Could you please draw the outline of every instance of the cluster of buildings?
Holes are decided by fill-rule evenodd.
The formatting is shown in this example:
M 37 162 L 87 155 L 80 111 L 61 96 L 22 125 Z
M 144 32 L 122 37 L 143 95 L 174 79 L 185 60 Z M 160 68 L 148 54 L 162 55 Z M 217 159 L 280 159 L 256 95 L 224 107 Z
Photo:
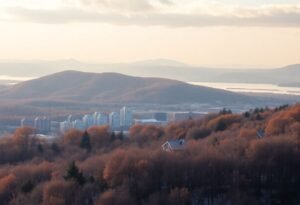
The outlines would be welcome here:
M 46 117 L 37 117 L 32 120 L 24 117 L 21 121 L 21 127 L 33 127 L 38 134 L 43 134 L 47 135 L 50 134 L 63 133 L 71 129 L 75 129 L 84 130 L 90 127 L 95 126 L 99 126 L 106 125 L 110 126 L 112 131 L 126 131 L 133 125 L 151 125 L 162 126 L 166 125 L 169 121 L 179 121 L 189 119 L 193 119 L 200 118 L 207 113 L 183 112 L 139 112 L 133 113 L 132 109 L 127 108 L 129 107 L 124 106 L 119 111 L 109 112 L 111 113 L 96 112 L 92 114 L 88 114 L 84 115 L 81 119 L 76 119 L 71 115 L 68 116 L 65 121 L 60 122 L 58 121 L 51 121 Z
M 36 117 L 35 119 L 31 119 L 25 118 L 21 119 L 21 127 L 31 127 L 35 129 L 38 133 L 47 134 L 49 133 L 51 128 L 51 124 L 50 120 L 46 117 Z
M 92 114 L 88 114 L 84 115 L 81 119 L 74 119 L 72 115 L 69 115 L 66 120 L 61 122 L 55 121 L 51 121 L 46 117 L 37 117 L 34 119 L 23 118 L 21 121 L 21 127 L 33 127 L 36 131 L 36 132 L 40 134 L 59 133 L 59 132 L 63 133 L 71 129 L 75 129 L 84 130 L 90 127 L 94 126 L 109 125 L 113 131 L 128 130 L 132 126 L 133 122 L 133 117 L 132 110 L 125 106 L 118 112 L 104 113 L 96 112 Z
M 133 121 L 133 117 L 132 110 L 124 106 L 125 107 L 121 108 L 119 112 L 104 113 L 96 112 L 92 114 L 87 114 L 82 117 L 82 119 L 75 119 L 74 121 L 72 115 L 69 116 L 66 121 L 60 122 L 60 123 L 56 125 L 59 126 L 59 131 L 63 133 L 73 128 L 81 130 L 84 130 L 90 127 L 95 126 L 109 125 L 113 131 L 128 130 L 132 125 Z

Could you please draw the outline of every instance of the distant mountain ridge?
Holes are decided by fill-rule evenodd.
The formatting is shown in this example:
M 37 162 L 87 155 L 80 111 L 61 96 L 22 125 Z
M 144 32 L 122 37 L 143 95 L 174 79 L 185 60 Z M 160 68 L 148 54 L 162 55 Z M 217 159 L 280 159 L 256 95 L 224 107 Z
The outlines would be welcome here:
M 293 72 L 297 72 L 295 71 L 300 72 L 299 69 L 300 71 L 300 64 L 291 64 L 293 65 L 289 65 L 282 68 L 279 68 L 279 69 L 287 71 L 288 70 Z
M 71 59 L 66 60 L 50 61 L 0 61 L 0 68 L 3 72 L 2 75 L 37 77 L 51 74 L 65 70 L 83 70 L 96 73 L 112 72 L 121 73 L 127 75 L 131 75 L 145 77 L 159 77 L 178 80 L 188 82 L 220 82 L 243 83 L 268 83 L 282 85 L 300 85 L 300 64 L 290 65 L 282 68 L 270 69 L 228 69 L 194 66 L 172 60 L 164 59 L 156 59 L 144 61 L 140 61 L 131 63 L 103 64 L 89 63 L 85 63 Z
M 282 68 L 274 69 L 257 70 L 253 70 L 237 71 L 224 73 L 218 76 L 215 80 L 218 81 L 230 82 L 247 83 L 266 83 L 282 85 L 283 84 L 289 84 L 300 83 L 300 64 L 295 64 L 293 65 L 287 66 Z
M 248 102 L 251 98 L 246 96 L 226 91 L 205 87 L 191 85 L 180 81 L 160 78 L 150 78 L 136 77 L 115 73 L 101 73 L 103 74 L 72 71 L 65 71 L 47 76 L 21 83 L 1 90 L 0 95 L 0 99 L 31 100 L 47 100 L 83 102 L 96 103 L 152 103 L 161 104 L 198 103 L 212 103 L 221 102 L 225 103 Z

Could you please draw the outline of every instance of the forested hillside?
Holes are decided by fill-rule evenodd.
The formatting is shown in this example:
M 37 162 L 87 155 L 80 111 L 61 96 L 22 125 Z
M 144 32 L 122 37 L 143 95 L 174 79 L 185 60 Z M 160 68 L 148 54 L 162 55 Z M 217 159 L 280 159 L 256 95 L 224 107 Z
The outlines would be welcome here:
M 72 130 L 55 140 L 50 142 L 40 139 L 33 135 L 34 131 L 30 128 L 20 128 L 11 136 L 2 136 L 0 143 L 0 204 L 21 205 L 39 204 L 44 205 L 150 205 L 185 205 L 249 204 L 253 205 L 258 204 L 300 204 L 300 105 L 289 106 L 282 106 L 273 110 L 267 108 L 251 110 L 241 115 L 233 114 L 226 109 L 217 114 L 209 114 L 203 119 L 172 123 L 165 127 L 145 126 L 135 126 L 130 129 L 129 135 L 111 133 L 108 127 L 92 127 L 85 132 Z M 161 145 L 169 139 L 185 139 L 187 145 L 183 151 L 175 152 L 168 152 L 162 151 Z

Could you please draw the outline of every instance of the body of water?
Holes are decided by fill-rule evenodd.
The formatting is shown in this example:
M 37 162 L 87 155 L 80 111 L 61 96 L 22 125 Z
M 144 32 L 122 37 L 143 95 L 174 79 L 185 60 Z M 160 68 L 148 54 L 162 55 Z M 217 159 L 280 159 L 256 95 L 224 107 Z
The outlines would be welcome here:
M 271 84 L 261 84 L 241 83 L 221 83 L 201 82 L 187 82 L 190 84 L 202 86 L 205 86 L 229 91 L 238 92 L 244 92 L 263 93 L 284 94 L 296 95 L 300 95 L 300 87 L 282 87 L 277 85 Z
M 32 77 L 28 77 L 14 76 L 0 75 L 0 85 L 8 86 L 10 85 L 14 85 L 21 82 L 31 80 L 36 78 Z
M 24 77 L 14 76 L 0 75 L 0 80 L 5 81 L 25 81 L 30 80 L 35 78 L 32 77 Z

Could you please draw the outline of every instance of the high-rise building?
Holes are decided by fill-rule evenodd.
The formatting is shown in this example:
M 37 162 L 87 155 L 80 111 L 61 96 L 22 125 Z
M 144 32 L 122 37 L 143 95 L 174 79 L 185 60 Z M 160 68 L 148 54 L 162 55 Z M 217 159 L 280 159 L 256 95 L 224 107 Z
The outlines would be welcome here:
M 22 118 L 24 119 L 21 119 L 21 127 L 30 127 L 34 128 L 34 120 L 26 118 Z
M 84 115 L 82 119 L 85 129 L 86 129 L 94 125 L 93 115 Z
M 73 120 L 73 116 L 71 115 L 70 115 L 67 117 L 67 121 L 70 122 L 74 121 Z
M 48 134 L 50 130 L 50 122 L 47 117 L 36 117 L 34 120 L 34 128 L 35 128 L 37 133 L 42 134 Z
M 60 129 L 60 122 L 55 121 L 51 121 L 50 124 L 50 132 L 54 134 L 58 133 Z
M 92 115 L 93 119 L 93 125 L 98 125 L 97 120 L 97 119 L 100 114 L 99 112 L 96 112 Z
M 108 115 L 103 113 L 99 113 L 96 119 L 96 124 L 99 125 L 108 125 L 109 123 L 109 119 Z
M 37 131 L 38 133 L 41 129 L 42 125 L 42 119 L 40 117 L 36 117 L 34 120 L 34 127 Z
M 110 112 L 109 119 L 109 124 L 112 130 L 119 130 L 120 128 L 120 114 L 116 112 L 112 112 L 111 114 Z
M 60 125 L 60 131 L 63 133 L 67 132 L 68 130 L 72 129 L 72 123 L 71 123 L 67 121 L 63 121 L 65 122 L 61 122 Z
M 82 120 L 76 120 L 72 122 L 72 127 L 76 129 L 83 130 L 85 129 L 85 126 Z
M 47 117 L 43 117 L 42 120 L 42 133 L 44 134 L 48 134 L 50 131 L 50 121 Z
M 131 126 L 133 122 L 132 111 L 125 106 L 122 109 L 121 107 L 120 114 L 120 125 L 122 129 L 127 129 Z

